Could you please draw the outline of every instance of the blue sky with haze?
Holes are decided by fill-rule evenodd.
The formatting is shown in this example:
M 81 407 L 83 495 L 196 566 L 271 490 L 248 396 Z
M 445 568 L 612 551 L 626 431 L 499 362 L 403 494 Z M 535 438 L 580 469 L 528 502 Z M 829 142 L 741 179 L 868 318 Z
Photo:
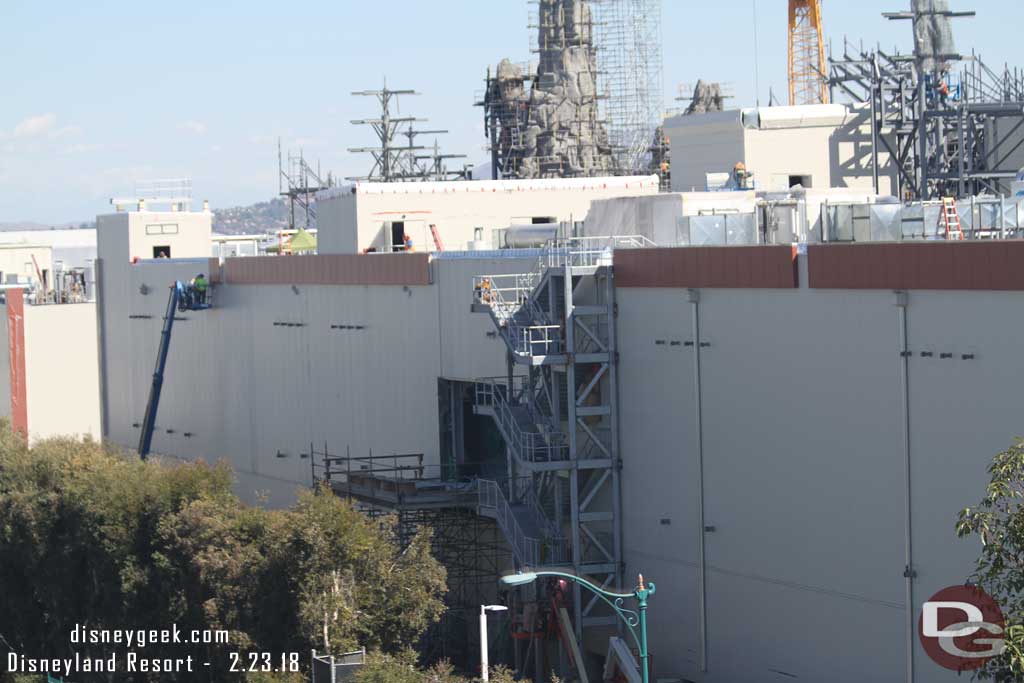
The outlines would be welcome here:
M 0 222 L 28 220 L 49 223 L 86 220 L 109 209 L 108 197 L 131 191 L 137 179 L 192 176 L 196 198 L 209 198 L 214 208 L 265 200 L 276 194 L 276 138 L 343 176 L 366 172 L 367 159 L 346 153 L 346 147 L 370 145 L 369 131 L 349 124 L 350 119 L 374 116 L 374 101 L 350 96 L 350 91 L 378 87 L 386 76 L 390 86 L 418 89 L 423 96 L 402 100 L 402 111 L 430 119 L 429 126 L 450 129 L 440 140 L 444 151 L 469 154 L 474 162 L 486 161 L 481 110 L 472 106 L 487 66 L 507 56 L 521 62 L 528 58 L 527 0 L 380 0 L 373 2 L 306 0 L 302 3 L 222 0 L 49 2 L 0 0 Z M 759 58 L 759 97 L 765 103 L 770 86 L 782 98 L 786 87 L 786 0 L 756 0 L 758 55 L 754 55 L 754 0 L 663 0 L 662 22 L 666 107 L 674 106 L 677 86 L 701 78 L 729 83 L 737 106 L 754 104 L 755 58 Z M 964 52 L 976 48 L 990 64 L 1024 64 L 1024 7 L 1019 0 L 952 0 L 954 9 L 977 9 L 978 17 L 956 21 L 957 46 Z M 824 0 L 826 37 L 839 44 L 843 37 L 910 49 L 910 24 L 883 20 L 880 12 L 907 8 L 907 0 Z

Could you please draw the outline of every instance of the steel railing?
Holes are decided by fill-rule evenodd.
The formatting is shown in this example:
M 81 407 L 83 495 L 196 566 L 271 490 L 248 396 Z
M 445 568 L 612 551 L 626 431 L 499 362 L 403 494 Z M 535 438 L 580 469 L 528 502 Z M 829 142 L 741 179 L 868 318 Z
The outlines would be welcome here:
M 508 541 L 517 560 L 523 565 L 529 567 L 540 567 L 542 554 L 541 550 L 542 544 L 541 539 L 531 538 L 524 533 L 501 489 L 495 481 L 481 479 L 478 483 L 479 507 L 483 510 L 491 510 L 500 528 Z
M 568 544 L 565 538 L 542 539 L 531 536 L 524 532 L 501 486 L 494 480 L 479 479 L 478 484 L 479 506 L 481 510 L 492 510 L 499 527 L 509 543 L 518 561 L 526 567 L 538 567 L 547 564 L 564 563 L 568 555 Z
M 514 353 L 530 356 L 549 355 L 561 352 L 561 326 L 550 324 L 545 313 L 539 308 L 533 295 L 537 282 L 531 274 L 477 276 L 474 280 L 474 301 L 488 306 L 496 325 Z
M 525 431 L 512 410 L 511 395 L 520 395 L 513 386 L 510 392 L 507 380 L 485 379 L 476 381 L 476 405 L 490 407 L 509 448 L 517 459 L 532 463 L 568 460 L 568 439 L 564 433 L 550 429 L 544 432 Z M 530 415 L 531 419 L 538 418 L 527 405 L 521 405 Z
M 612 252 L 617 248 L 643 248 L 656 246 L 654 242 L 642 235 L 563 238 L 551 239 L 542 251 L 535 269 L 529 273 L 482 275 L 473 278 L 474 302 L 487 305 L 501 333 L 514 353 L 531 357 L 563 353 L 562 328 L 537 302 L 536 293 L 548 269 L 562 267 L 591 267 L 611 264 Z
M 612 265 L 612 254 L 615 249 L 634 248 L 648 248 L 658 246 L 644 235 L 630 235 L 628 236 L 605 236 L 562 238 L 552 239 L 546 246 L 542 258 L 547 267 L 591 267 L 601 265 Z
M 529 477 L 512 480 L 517 483 L 516 487 L 518 494 L 518 498 L 532 513 L 543 531 L 546 538 L 553 542 L 560 540 L 567 541 L 562 537 L 562 533 L 557 523 L 549 518 L 539 500 L 533 478 Z

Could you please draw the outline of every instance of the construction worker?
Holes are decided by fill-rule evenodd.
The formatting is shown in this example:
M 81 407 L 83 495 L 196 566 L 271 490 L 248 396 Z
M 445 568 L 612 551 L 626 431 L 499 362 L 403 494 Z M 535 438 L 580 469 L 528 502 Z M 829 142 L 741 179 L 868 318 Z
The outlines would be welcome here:
M 200 305 L 205 304 L 208 283 L 203 273 L 199 273 L 192 281 L 191 286 L 193 293 L 194 303 Z
M 476 292 L 478 300 L 483 303 L 491 303 L 491 290 L 492 286 L 489 278 L 483 278 L 476 286 L 477 292 Z
M 753 173 L 747 171 L 743 162 L 736 162 L 728 184 L 727 189 L 739 191 L 749 189 L 748 182 Z
M 407 233 L 403 237 L 404 250 L 408 252 L 414 251 L 413 242 L 411 237 Z

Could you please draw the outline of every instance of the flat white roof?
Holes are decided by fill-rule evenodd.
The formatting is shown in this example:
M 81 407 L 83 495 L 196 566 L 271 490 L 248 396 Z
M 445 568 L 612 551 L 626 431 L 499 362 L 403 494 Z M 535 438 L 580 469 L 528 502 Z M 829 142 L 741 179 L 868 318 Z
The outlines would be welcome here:
M 687 115 L 678 115 L 666 119 L 665 125 L 670 127 L 703 126 L 709 123 L 722 123 L 764 130 L 791 128 L 801 128 L 842 125 L 850 114 L 849 110 L 844 104 L 817 104 L 811 105 L 759 107 L 736 109 Z
M 213 233 L 211 236 L 211 241 L 218 242 L 251 241 L 260 241 L 278 237 L 276 234 L 264 233 L 230 234 L 225 234 Z
M 356 194 L 445 194 L 499 192 L 524 192 L 557 190 L 570 191 L 599 190 L 621 188 L 658 188 L 658 176 L 645 176 L 627 176 L 512 180 L 488 180 L 425 182 L 397 182 L 393 183 L 361 182 L 323 190 L 317 193 L 317 200 L 321 201 Z
M 32 249 L 52 249 L 52 246 L 47 244 L 14 243 L 0 243 L 0 250 L 18 250 L 23 249 L 27 250 Z
M 25 246 L 32 245 L 44 245 L 56 247 L 96 247 L 96 230 L 92 228 L 82 229 L 27 230 L 19 231 L 0 231 L 0 244 Z

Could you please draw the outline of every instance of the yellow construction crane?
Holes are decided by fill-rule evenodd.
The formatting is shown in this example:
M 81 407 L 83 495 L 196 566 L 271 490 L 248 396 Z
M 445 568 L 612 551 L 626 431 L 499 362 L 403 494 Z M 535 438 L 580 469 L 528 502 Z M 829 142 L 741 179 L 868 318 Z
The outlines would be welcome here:
M 789 105 L 795 105 L 828 103 L 828 94 L 825 75 L 826 67 L 821 11 L 821 0 L 789 0 L 788 29 Z

